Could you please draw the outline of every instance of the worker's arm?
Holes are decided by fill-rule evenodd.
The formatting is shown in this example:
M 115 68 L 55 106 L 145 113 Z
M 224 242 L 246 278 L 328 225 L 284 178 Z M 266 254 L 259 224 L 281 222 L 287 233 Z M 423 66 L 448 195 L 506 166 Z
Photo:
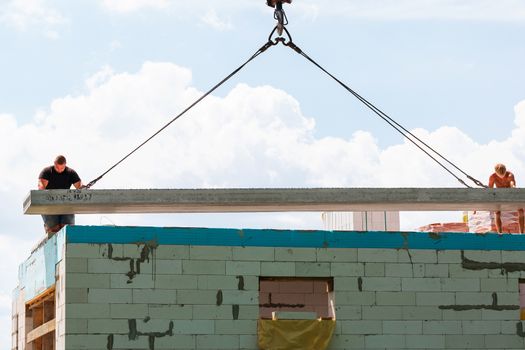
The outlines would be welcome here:
M 83 187 L 83 185 L 81 181 L 79 181 L 73 184 L 73 186 L 77 189 L 81 189 L 79 188 Z
M 47 188 L 48 182 L 49 181 L 42 178 L 40 178 L 38 182 L 38 188 L 39 190 L 43 190 Z
M 516 187 L 515 179 L 513 174 L 510 174 L 509 179 L 509 180 L 510 187 L 514 187 L 512 188 Z
M 494 175 L 492 175 L 489 177 L 489 181 L 488 186 L 489 188 L 493 188 L 495 183 Z

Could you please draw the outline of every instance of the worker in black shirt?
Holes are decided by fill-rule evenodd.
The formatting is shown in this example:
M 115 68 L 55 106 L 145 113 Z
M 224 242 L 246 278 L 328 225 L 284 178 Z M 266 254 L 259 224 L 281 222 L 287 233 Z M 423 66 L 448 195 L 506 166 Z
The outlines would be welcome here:
M 66 166 L 66 158 L 62 155 L 60 155 L 55 158 L 54 165 L 44 168 L 39 175 L 38 186 L 38 190 L 53 189 L 69 189 L 72 185 L 77 189 L 82 188 L 82 182 L 76 171 Z M 50 236 L 58 231 L 67 224 L 75 224 L 75 219 L 74 214 L 69 214 L 65 215 L 42 215 L 43 220 L 46 233 Z

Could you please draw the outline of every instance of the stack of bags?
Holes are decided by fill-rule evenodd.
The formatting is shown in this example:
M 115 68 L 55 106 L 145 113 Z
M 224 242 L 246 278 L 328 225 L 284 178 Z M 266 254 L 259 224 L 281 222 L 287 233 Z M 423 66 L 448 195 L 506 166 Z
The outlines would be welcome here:
M 494 212 L 480 211 L 468 212 L 468 223 L 469 231 L 476 233 L 497 232 L 495 221 L 495 216 Z M 519 226 L 518 211 L 501 211 L 502 231 L 504 233 L 519 233 Z
M 423 226 L 418 229 L 418 231 L 423 232 L 433 232 L 437 233 L 442 232 L 469 232 L 469 228 L 467 224 L 467 223 L 460 222 L 457 222 L 453 223 L 435 223 Z

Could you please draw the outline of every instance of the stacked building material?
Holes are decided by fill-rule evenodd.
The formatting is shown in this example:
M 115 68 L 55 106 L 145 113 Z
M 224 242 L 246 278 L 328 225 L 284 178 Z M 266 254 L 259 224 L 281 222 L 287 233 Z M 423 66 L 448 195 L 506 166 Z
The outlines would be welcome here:
M 468 223 L 469 231 L 475 233 L 480 233 L 495 232 L 497 231 L 495 223 L 495 215 L 493 212 L 481 211 L 468 212 Z M 505 211 L 501 212 L 502 230 L 503 233 L 519 233 L 519 226 L 518 215 L 517 211 Z
M 423 232 L 433 232 L 437 233 L 442 232 L 469 232 L 469 228 L 467 224 L 468 223 L 458 222 L 454 222 L 450 223 L 434 223 L 423 226 L 418 229 L 418 231 Z

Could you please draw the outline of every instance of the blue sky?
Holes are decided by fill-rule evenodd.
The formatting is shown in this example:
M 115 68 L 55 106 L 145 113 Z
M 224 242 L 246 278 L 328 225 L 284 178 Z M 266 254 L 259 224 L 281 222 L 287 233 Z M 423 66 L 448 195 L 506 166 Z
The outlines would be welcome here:
M 91 180 L 245 60 L 265 42 L 274 24 L 272 10 L 261 1 L 231 1 L 106 0 L 90 1 L 6 0 L 0 3 L 0 144 L 0 219 L 0 250 L 9 262 L 0 268 L 5 277 L 0 285 L 0 329 L 9 329 L 10 294 L 16 283 L 16 268 L 43 234 L 40 218 L 21 215 L 22 200 L 29 190 L 35 188 L 37 173 L 62 152 L 85 181 Z M 495 162 L 504 161 L 520 181 L 525 178 L 525 45 L 525 2 L 518 0 L 422 0 L 330 1 L 298 0 L 286 8 L 294 42 L 336 76 L 485 182 Z M 347 186 L 452 187 L 460 185 L 431 162 L 302 57 L 280 45 L 261 55 L 205 102 L 106 177 L 95 188 L 260 187 Z M 322 227 L 318 214 L 257 215 L 117 216 L 86 216 L 76 218 L 80 224 L 180 225 L 256 227 Z M 404 228 L 455 217 L 441 214 L 412 214 L 402 216 Z M 0 344 L 9 344 L 9 334 L 0 334 Z

